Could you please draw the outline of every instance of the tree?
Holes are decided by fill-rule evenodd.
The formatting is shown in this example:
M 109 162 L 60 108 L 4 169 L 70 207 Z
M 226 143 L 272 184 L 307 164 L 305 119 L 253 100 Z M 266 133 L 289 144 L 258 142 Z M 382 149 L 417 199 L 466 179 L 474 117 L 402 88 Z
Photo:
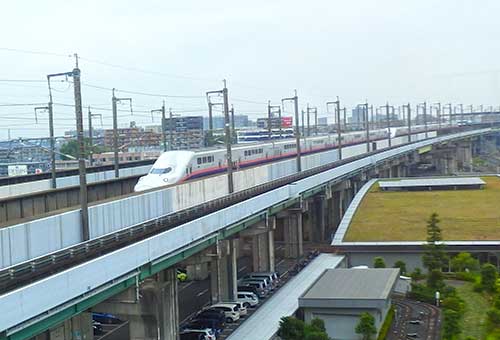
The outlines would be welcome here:
M 491 264 L 487 263 L 488 264 L 484 264 L 481 268 L 481 284 L 483 288 L 491 292 L 497 291 L 496 290 L 496 281 L 498 277 L 498 273 L 496 267 Z
M 386 265 L 384 259 L 381 257 L 375 257 L 374 260 L 374 268 L 386 268 Z
M 358 323 L 355 328 L 355 332 L 362 335 L 363 339 L 364 340 L 369 340 L 373 337 L 371 336 L 377 333 L 377 330 L 375 324 L 375 320 L 373 316 L 369 313 L 365 312 L 360 315 L 360 319 Z
M 329 340 L 328 334 L 325 332 L 321 332 L 316 331 L 312 332 L 305 334 L 304 340 Z
M 467 252 L 462 252 L 457 255 L 451 259 L 451 268 L 456 272 L 464 272 L 466 269 L 470 271 L 476 271 L 479 267 L 479 261 L 471 256 L 471 254 Z
M 78 141 L 76 139 L 72 139 L 63 144 L 60 149 L 60 153 L 68 155 L 78 159 L 79 151 Z M 84 156 L 89 157 L 91 150 L 93 154 L 95 154 L 103 152 L 103 148 L 97 145 L 90 145 L 90 138 L 84 138 Z M 61 155 L 62 160 L 68 160 L 71 158 L 66 156 Z
M 75 158 L 78 158 L 78 144 L 77 140 L 70 140 L 63 144 L 60 148 L 60 153 L 72 156 Z M 69 160 L 70 158 L 65 156 L 61 156 L 63 160 Z
M 492 326 L 496 327 L 500 325 L 500 310 L 496 308 L 493 308 L 487 311 L 487 317 Z
M 461 325 L 460 319 L 461 319 L 460 313 L 449 309 L 445 309 L 443 315 L 444 315 L 443 332 L 443 339 L 448 340 L 454 339 L 454 337 L 460 334 L 462 330 Z
M 322 332 L 326 332 L 326 330 L 325 325 L 323 320 L 319 318 L 313 318 L 311 321 L 311 322 L 310 326 L 316 330 Z
M 294 317 L 282 317 L 279 325 L 278 334 L 282 339 L 287 340 L 301 340 L 303 339 L 305 323 L 301 320 Z
M 447 257 L 444 251 L 444 246 L 442 243 L 442 237 L 441 230 L 438 225 L 439 221 L 437 213 L 432 213 L 427 223 L 427 243 L 425 247 L 426 251 L 423 256 L 423 265 L 427 268 L 429 273 L 433 270 L 441 270 L 445 263 Z
M 432 289 L 437 290 L 443 289 L 445 285 L 443 279 L 444 279 L 443 275 L 441 271 L 436 269 L 433 269 L 429 274 L 427 278 L 427 286 Z
M 394 268 L 398 268 L 400 269 L 400 273 L 401 275 L 405 275 L 407 270 L 406 269 L 406 265 L 404 261 L 400 260 L 399 260 L 395 262 L 394 267 Z

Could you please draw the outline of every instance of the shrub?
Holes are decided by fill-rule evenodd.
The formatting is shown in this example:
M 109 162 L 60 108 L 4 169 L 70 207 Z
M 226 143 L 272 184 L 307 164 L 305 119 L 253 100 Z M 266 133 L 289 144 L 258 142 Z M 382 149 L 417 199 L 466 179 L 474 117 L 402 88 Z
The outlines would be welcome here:
M 465 305 L 463 301 L 459 298 L 454 296 L 450 297 L 446 297 L 442 302 L 442 308 L 452 310 L 458 312 L 458 313 L 463 314 L 463 313 L 465 309 Z
M 500 310 L 496 308 L 491 308 L 491 309 L 487 311 L 487 315 L 488 321 L 491 325 L 492 326 L 496 327 L 500 326 Z
M 386 268 L 386 265 L 384 259 L 381 257 L 375 257 L 374 260 L 374 268 Z
M 447 340 L 451 340 L 453 339 L 462 332 L 461 326 L 462 326 L 460 321 L 461 317 L 460 313 L 449 309 L 446 309 L 443 313 L 444 318 L 443 327 L 443 339 Z
M 496 291 L 496 281 L 498 277 L 498 273 L 496 267 L 491 264 L 487 263 L 488 264 L 484 264 L 481 268 L 481 284 L 484 289 L 490 292 L 492 292 Z
M 394 267 L 395 268 L 399 268 L 400 270 L 400 275 L 406 275 L 407 270 L 406 269 L 406 263 L 403 261 L 399 260 L 395 262 Z
M 420 301 L 429 303 L 434 304 L 435 300 L 435 291 L 432 289 L 422 284 L 420 284 L 412 283 L 412 288 L 408 295 L 410 297 L 409 298 Z
M 380 330 L 377 340 L 382 340 L 386 339 L 388 333 L 392 323 L 395 313 L 394 307 L 391 306 L 381 327 Z

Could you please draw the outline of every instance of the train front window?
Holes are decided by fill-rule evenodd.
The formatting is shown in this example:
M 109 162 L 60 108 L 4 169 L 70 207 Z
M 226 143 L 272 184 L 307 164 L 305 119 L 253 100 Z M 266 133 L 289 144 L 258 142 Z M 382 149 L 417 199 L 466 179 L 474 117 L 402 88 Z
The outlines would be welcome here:
M 161 175 L 166 174 L 172 171 L 172 168 L 170 167 L 166 167 L 168 168 L 152 168 L 150 172 L 150 174 L 156 174 Z

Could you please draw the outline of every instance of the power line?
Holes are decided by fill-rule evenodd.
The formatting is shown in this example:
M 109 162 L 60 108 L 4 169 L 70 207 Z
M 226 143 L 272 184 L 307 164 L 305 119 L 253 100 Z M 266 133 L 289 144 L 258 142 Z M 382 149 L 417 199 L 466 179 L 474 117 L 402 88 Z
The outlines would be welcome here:
M 21 53 L 30 54 L 45 55 L 63 57 L 73 57 L 73 54 L 64 54 L 51 52 L 41 51 L 28 50 L 22 49 L 8 48 L 4 47 L 0 47 L 0 50 L 5 51 Z

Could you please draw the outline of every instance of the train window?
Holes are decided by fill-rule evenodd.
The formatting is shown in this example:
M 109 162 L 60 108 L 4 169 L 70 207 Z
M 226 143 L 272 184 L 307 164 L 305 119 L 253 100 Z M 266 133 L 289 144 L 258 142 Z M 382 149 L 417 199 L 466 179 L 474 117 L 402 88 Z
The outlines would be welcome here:
M 207 163 L 207 157 L 203 157 L 202 159 L 202 163 Z
M 197 164 L 200 165 L 202 163 L 201 158 L 197 158 Z
M 166 174 L 172 171 L 172 168 L 170 167 L 166 167 L 168 168 L 152 168 L 150 172 L 152 174 L 156 174 L 161 175 Z

